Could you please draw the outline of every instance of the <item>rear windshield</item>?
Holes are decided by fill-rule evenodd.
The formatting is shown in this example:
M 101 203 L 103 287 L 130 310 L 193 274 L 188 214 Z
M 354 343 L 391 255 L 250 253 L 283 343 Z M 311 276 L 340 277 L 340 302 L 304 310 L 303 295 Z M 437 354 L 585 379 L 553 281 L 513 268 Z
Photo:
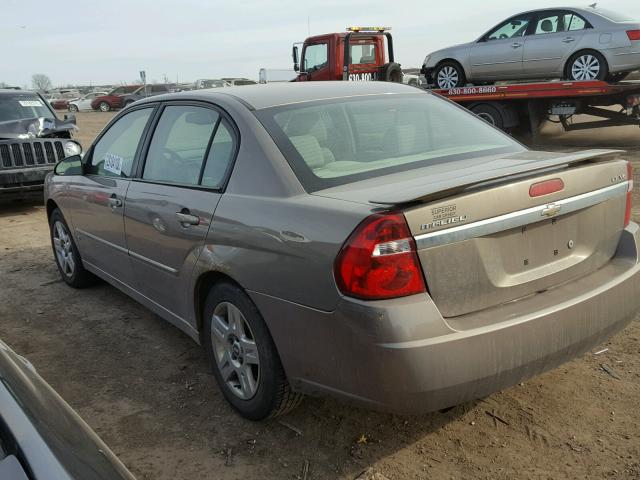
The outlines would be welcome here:
M 15 94 L 4 94 L 0 95 L 0 122 L 20 120 L 41 117 L 52 119 L 56 117 L 39 96 L 32 93 L 17 93 Z
M 282 106 L 257 111 L 256 115 L 272 136 L 306 190 L 313 191 L 398 172 L 421 168 L 432 164 L 485 156 L 524 151 L 524 147 L 509 137 L 463 109 L 432 94 L 418 93 L 406 95 L 379 95 Z
M 606 9 L 596 8 L 593 12 L 612 21 L 617 23 L 624 22 L 630 22 L 636 20 L 629 16 L 630 15 L 623 14 Z

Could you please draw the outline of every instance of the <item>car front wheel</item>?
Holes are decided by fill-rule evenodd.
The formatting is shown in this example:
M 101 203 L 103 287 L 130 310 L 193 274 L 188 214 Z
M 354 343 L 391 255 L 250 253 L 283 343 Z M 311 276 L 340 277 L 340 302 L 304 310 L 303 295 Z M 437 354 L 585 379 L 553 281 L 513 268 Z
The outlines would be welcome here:
M 95 283 L 97 279 L 95 276 L 84 268 L 79 252 L 71 235 L 67 224 L 60 210 L 56 209 L 52 213 L 49 220 L 51 241 L 57 267 L 64 282 L 75 288 L 85 288 Z
M 111 110 L 111 106 L 106 102 L 101 102 L 99 105 L 99 110 L 103 112 L 108 112 Z
M 440 89 L 445 89 L 456 88 L 464 86 L 466 82 L 465 74 L 461 66 L 455 62 L 444 62 L 439 64 L 434 71 L 434 82 L 436 87 Z
M 604 80 L 608 75 L 608 66 L 606 60 L 600 53 L 593 51 L 586 51 L 574 54 L 569 60 L 567 64 L 566 73 L 567 78 L 574 81 L 597 80 Z
M 251 300 L 241 289 L 230 283 L 222 283 L 215 286 L 208 295 L 203 314 L 204 321 L 203 344 L 219 387 L 227 401 L 244 417 L 255 421 L 284 414 L 296 407 L 302 399 L 302 395 L 291 390 L 272 338 L 261 315 Z

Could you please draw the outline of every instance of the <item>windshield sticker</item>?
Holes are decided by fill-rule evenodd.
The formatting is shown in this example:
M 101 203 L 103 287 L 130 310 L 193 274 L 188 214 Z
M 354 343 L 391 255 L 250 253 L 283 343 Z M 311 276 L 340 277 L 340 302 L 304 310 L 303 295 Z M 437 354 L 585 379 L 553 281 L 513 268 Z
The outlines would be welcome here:
M 44 107 L 43 103 L 39 100 L 19 100 L 19 104 L 23 107 Z
M 119 176 L 121 175 L 123 162 L 123 158 L 114 154 L 106 153 L 104 157 L 104 170 Z

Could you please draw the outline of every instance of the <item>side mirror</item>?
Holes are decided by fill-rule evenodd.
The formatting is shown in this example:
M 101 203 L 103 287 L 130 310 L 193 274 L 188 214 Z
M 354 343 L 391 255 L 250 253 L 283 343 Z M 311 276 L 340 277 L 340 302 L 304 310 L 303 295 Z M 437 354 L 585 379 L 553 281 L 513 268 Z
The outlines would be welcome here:
M 294 45 L 292 49 L 293 67 L 294 71 L 299 72 L 300 70 L 299 57 L 298 46 Z
M 79 175 L 83 175 L 84 165 L 83 158 L 79 155 L 75 155 L 66 158 L 57 163 L 54 169 L 54 174 L 64 176 Z
M 63 118 L 65 121 L 74 124 L 76 124 L 76 116 L 73 114 L 65 114 Z

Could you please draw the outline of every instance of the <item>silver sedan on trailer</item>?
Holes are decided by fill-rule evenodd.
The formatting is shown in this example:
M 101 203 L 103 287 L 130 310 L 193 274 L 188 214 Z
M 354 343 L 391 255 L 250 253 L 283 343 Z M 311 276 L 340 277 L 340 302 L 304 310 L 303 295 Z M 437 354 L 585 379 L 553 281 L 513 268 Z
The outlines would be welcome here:
M 421 71 L 436 88 L 446 89 L 460 87 L 469 83 L 552 78 L 561 78 L 569 80 L 596 80 L 621 81 L 631 72 L 640 68 L 640 23 L 626 15 L 599 8 L 576 8 L 571 7 L 537 10 L 515 15 L 490 30 L 475 41 L 439 50 L 426 56 Z

